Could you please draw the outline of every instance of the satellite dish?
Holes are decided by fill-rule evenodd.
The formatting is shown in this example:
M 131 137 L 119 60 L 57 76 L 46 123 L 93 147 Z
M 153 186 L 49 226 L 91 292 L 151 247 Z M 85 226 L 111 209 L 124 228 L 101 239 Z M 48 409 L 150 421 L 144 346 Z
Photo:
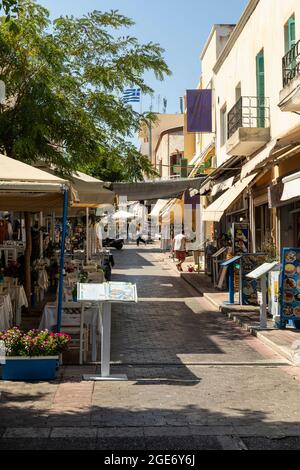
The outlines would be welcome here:
M 4 82 L 5 81 L 0 80 L 0 104 L 4 104 L 4 103 L 6 99 L 6 86 Z

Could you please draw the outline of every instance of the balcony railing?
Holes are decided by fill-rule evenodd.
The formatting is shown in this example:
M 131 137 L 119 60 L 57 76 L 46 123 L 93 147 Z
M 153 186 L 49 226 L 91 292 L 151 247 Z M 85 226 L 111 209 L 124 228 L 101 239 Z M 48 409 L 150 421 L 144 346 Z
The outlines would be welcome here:
M 289 85 L 289 84 L 295 77 L 300 76 L 300 39 L 289 51 L 282 59 L 283 77 L 283 86 L 284 88 Z
M 270 127 L 270 113 L 269 98 L 261 97 L 256 97 L 242 96 L 237 102 L 232 109 L 228 112 L 228 124 L 227 122 L 228 130 L 228 139 L 240 128 L 266 128 Z

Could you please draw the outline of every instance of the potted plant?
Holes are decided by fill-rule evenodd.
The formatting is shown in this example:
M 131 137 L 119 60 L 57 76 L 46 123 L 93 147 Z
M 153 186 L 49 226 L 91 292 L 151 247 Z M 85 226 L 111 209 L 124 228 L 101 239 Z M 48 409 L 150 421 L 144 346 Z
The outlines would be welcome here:
M 22 381 L 29 380 L 55 380 L 59 365 L 59 355 L 63 352 L 67 350 L 71 337 L 64 333 L 53 333 L 48 331 L 32 330 L 25 332 L 16 327 L 13 328 L 0 332 L 0 340 L 5 349 L 5 356 L 2 367 L 2 379 L 7 380 L 18 380 Z

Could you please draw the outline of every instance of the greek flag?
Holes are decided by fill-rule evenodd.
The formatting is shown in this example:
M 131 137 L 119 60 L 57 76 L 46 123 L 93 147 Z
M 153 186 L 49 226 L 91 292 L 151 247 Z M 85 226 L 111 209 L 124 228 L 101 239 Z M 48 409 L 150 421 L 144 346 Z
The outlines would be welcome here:
M 140 102 L 141 94 L 141 93 L 140 89 L 136 88 L 129 88 L 131 89 L 126 89 L 123 94 L 123 100 L 125 103 L 136 102 Z

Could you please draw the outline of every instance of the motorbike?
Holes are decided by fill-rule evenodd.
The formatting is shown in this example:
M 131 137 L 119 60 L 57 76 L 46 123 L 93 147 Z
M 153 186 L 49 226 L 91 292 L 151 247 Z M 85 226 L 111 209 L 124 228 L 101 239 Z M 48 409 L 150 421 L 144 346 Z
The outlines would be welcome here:
M 122 249 L 124 245 L 124 240 L 122 239 L 117 239 L 105 238 L 107 239 L 103 239 L 103 247 L 112 248 L 114 248 L 118 250 L 122 250 Z

